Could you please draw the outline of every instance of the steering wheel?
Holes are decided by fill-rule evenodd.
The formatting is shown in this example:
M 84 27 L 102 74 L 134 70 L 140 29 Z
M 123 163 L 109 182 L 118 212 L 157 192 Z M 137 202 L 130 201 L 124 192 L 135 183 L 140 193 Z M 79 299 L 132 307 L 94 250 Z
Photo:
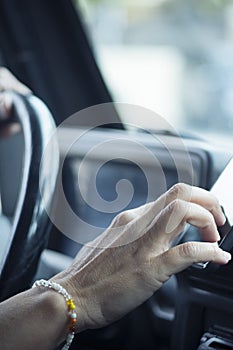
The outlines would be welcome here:
M 10 97 L 13 102 L 12 114 L 12 119 L 20 124 L 21 128 L 21 147 L 17 147 L 17 141 L 14 145 L 14 136 L 6 138 L 7 141 L 1 140 L 2 144 L 7 143 L 7 147 L 1 147 L 0 162 L 0 185 L 3 211 L 8 211 L 9 216 L 12 216 L 10 220 L 11 226 L 5 241 L 5 245 L 0 257 L 0 300 L 3 300 L 30 287 L 31 282 L 35 274 L 41 253 L 46 246 L 48 239 L 51 226 L 47 213 L 42 201 L 46 198 L 46 205 L 49 206 L 53 204 L 53 196 L 55 189 L 59 163 L 59 157 L 58 146 L 52 147 L 49 155 L 45 156 L 50 158 L 42 161 L 46 146 L 55 129 L 55 125 L 52 117 L 49 111 L 43 102 L 32 94 L 26 96 L 10 91 L 9 92 Z M 12 212 L 9 212 L 9 199 L 12 194 L 12 190 L 15 186 L 15 182 L 19 187 L 17 191 L 13 190 L 15 196 Z M 19 157 L 21 160 L 21 170 L 17 164 Z M 19 148 L 22 148 L 23 154 L 19 155 Z M 11 155 L 7 154 L 11 147 Z M 45 165 L 49 163 L 49 168 Z

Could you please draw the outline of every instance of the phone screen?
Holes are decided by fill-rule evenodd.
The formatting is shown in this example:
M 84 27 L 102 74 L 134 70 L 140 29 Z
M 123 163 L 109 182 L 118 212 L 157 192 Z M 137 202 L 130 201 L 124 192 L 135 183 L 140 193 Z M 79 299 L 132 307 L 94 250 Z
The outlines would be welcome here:
M 233 226 L 233 158 L 232 158 L 215 183 L 211 190 L 211 194 L 212 192 L 218 199 L 225 215 L 227 220 L 225 225 L 221 228 L 219 228 L 220 234 L 221 237 L 225 236 L 230 230 Z
M 218 199 L 224 213 L 226 217 L 226 223 L 221 227 L 217 227 L 220 234 L 221 240 L 218 245 L 224 250 L 231 251 L 233 244 L 233 157 L 223 171 L 213 186 L 210 192 L 215 195 Z M 209 262 L 204 263 L 198 263 L 193 265 L 199 268 L 204 269 L 207 271 L 214 271 L 218 268 L 218 264 L 216 264 Z

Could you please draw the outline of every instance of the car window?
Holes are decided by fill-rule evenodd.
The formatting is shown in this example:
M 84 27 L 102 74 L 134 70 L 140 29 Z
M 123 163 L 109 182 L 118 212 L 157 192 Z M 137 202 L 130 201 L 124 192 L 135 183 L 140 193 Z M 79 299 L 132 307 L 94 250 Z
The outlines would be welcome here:
M 232 20 L 233 12 L 233 6 L 232 1 L 226 0 L 211 1 L 195 0 L 156 0 L 137 1 L 133 0 L 73 0 L 75 4 L 81 11 L 93 45 L 100 68 L 115 101 L 137 104 L 153 110 L 170 122 L 176 129 L 191 132 L 222 142 L 228 141 L 233 130 L 233 62 L 232 58 L 233 24 Z M 142 120 L 133 120 L 141 126 L 153 128 L 153 121 Z

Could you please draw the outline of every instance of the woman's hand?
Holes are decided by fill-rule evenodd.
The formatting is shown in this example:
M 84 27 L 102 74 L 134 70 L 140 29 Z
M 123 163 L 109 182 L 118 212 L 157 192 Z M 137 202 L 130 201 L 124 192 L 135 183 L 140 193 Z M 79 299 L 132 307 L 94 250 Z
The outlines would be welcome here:
M 4 67 L 0 67 L 0 137 L 6 137 L 19 131 L 20 130 L 20 126 L 18 123 L 12 122 L 11 118 L 12 116 L 12 101 L 11 96 L 6 91 L 14 91 L 24 95 L 31 93 L 30 89 L 19 81 L 8 69 Z
M 118 319 L 148 299 L 172 274 L 177 273 L 196 262 L 212 261 L 221 264 L 226 264 L 231 258 L 230 254 L 223 251 L 219 248 L 216 242 L 220 239 L 216 225 L 224 225 L 225 219 L 217 199 L 210 193 L 202 189 L 178 183 L 156 201 L 135 209 L 121 213 L 113 221 L 110 227 L 100 236 L 80 251 L 70 268 L 54 277 L 53 280 L 64 286 L 74 298 L 78 308 L 79 330 L 102 327 Z M 186 222 L 199 228 L 202 237 L 205 242 L 189 242 L 173 247 L 172 243 L 185 228 Z
M 16 78 L 10 71 L 10 70 L 4 67 L 0 67 L 0 92 L 3 92 L 8 90 L 15 91 L 23 95 L 26 95 L 31 93 L 31 90 L 25 85 Z
M 12 101 L 10 95 L 5 92 L 1 92 L 0 95 L 0 137 L 6 137 L 11 135 L 19 131 L 20 130 L 20 126 L 18 123 L 12 122 L 11 118 L 12 114 L 12 106 L 13 108 Z

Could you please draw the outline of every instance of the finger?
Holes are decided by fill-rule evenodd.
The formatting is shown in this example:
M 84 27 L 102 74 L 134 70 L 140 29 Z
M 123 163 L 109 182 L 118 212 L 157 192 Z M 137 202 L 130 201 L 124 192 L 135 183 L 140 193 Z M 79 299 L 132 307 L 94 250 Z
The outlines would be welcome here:
M 231 258 L 231 254 L 220 249 L 216 243 L 194 242 L 187 242 L 177 246 L 170 249 L 163 253 L 160 257 L 160 262 L 161 270 L 160 268 L 161 277 L 164 277 L 166 279 L 172 275 L 181 271 L 185 269 L 194 263 L 203 262 L 212 262 L 220 264 L 225 264 L 229 262 Z M 157 264 L 156 257 L 154 263 Z
M 31 93 L 31 90 L 17 79 L 16 78 L 8 69 L 4 67 L 0 67 L 0 91 L 12 90 L 17 92 L 23 95 L 26 95 Z
M 4 92 L 0 94 L 0 121 L 5 121 L 10 118 L 11 114 L 13 102 L 12 104 L 12 98 L 8 93 Z
M 21 129 L 20 124 L 15 122 L 12 117 L 12 109 L 13 105 L 12 96 L 5 92 L 0 94 L 0 137 L 7 137 L 20 131 Z
M 166 200 L 166 205 L 177 199 L 181 199 L 182 200 L 191 202 L 202 206 L 212 213 L 215 219 L 218 226 L 222 226 L 225 223 L 226 219 L 219 202 L 217 198 L 211 193 L 201 188 L 180 183 L 175 185 L 168 191 L 166 195 L 167 199 Z
M 132 220 L 143 217 L 144 224 L 149 226 L 156 216 L 167 206 L 174 201 L 179 199 L 188 202 L 194 203 L 199 205 L 203 207 L 213 214 L 215 220 L 217 225 L 221 226 L 225 223 L 226 219 L 224 215 L 220 206 L 219 202 L 215 196 L 209 192 L 203 189 L 185 184 L 180 183 L 175 185 L 167 192 L 160 197 L 154 202 L 148 203 L 142 206 L 132 210 L 125 212 L 121 221 L 121 225 L 126 224 Z
M 156 235 L 160 235 L 162 240 L 166 241 L 170 244 L 184 229 L 187 222 L 188 223 L 198 228 L 202 237 L 204 241 L 214 242 L 218 241 L 220 238 L 214 218 L 212 214 L 207 210 L 199 205 L 192 203 L 188 203 L 182 200 L 178 199 L 170 203 L 152 223 L 151 226 L 150 232 L 156 232 Z
M 0 137 L 7 137 L 17 133 L 21 130 L 21 127 L 19 123 L 12 123 L 7 126 L 1 127 L 1 123 L 0 126 Z
M 210 192 L 202 189 L 184 184 L 178 184 L 174 186 L 167 192 L 154 202 L 148 203 L 138 208 L 121 213 L 113 220 L 112 226 L 123 226 L 129 223 L 135 221 L 137 225 L 137 228 L 144 232 L 149 231 L 151 227 L 153 227 L 154 223 L 160 215 L 168 205 L 172 207 L 174 202 L 180 199 L 180 200 L 193 203 L 203 207 L 214 215 L 208 215 L 209 220 L 205 226 L 201 227 L 195 224 L 196 220 L 193 224 L 200 228 L 200 232 L 204 240 L 211 241 L 209 242 L 220 240 L 220 237 L 213 219 L 214 218 L 218 226 L 222 226 L 226 219 L 222 211 L 218 201 Z M 184 212 L 187 211 L 188 205 L 187 203 L 184 210 L 180 211 L 176 210 L 170 219 L 170 226 L 169 230 L 172 231 L 174 226 L 177 227 L 181 224 L 180 228 L 179 234 L 184 228 L 186 223 L 181 220 L 184 218 Z M 211 224 L 208 223 L 211 220 Z M 183 228 L 181 227 L 183 223 Z

